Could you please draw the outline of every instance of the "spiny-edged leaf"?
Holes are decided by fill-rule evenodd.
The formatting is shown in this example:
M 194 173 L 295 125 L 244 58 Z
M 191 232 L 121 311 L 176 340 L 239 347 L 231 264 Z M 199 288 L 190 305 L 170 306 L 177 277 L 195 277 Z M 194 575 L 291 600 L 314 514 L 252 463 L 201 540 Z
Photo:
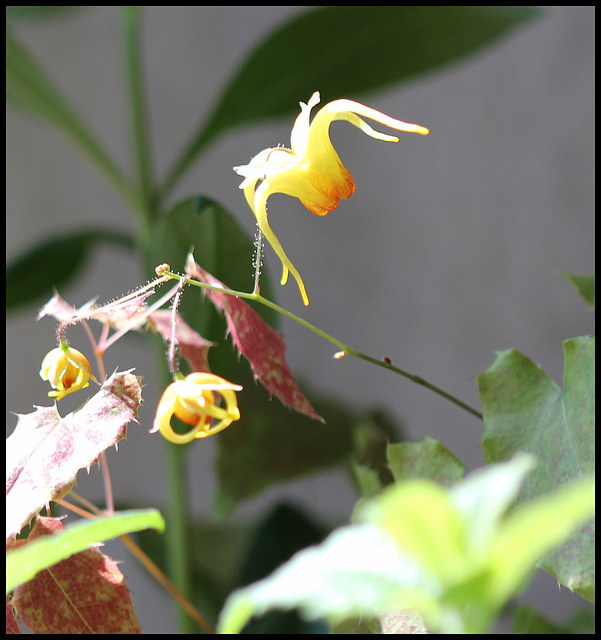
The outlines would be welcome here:
M 130 634 L 141 633 L 140 625 L 136 617 L 127 586 L 116 562 L 101 553 L 98 548 L 91 548 L 80 552 L 42 571 L 33 579 L 15 589 L 13 603 L 23 621 L 35 634 Z M 36 524 L 28 540 L 60 533 L 64 528 L 60 521 L 43 517 Z
M 83 520 L 64 529 L 60 529 L 58 533 L 50 537 L 39 537 L 35 535 L 28 537 L 26 545 L 23 540 L 12 541 L 7 544 L 7 550 L 15 547 L 7 556 L 7 592 L 33 578 L 40 571 L 49 567 L 77 552 L 82 551 L 97 543 L 139 530 L 151 527 L 163 532 L 164 522 L 159 512 L 153 509 L 124 511 L 89 520 Z M 39 521 L 45 518 L 38 518 L 34 527 L 35 531 Z M 36 538 L 35 543 L 29 543 Z
M 7 441 L 7 539 L 15 535 L 30 518 L 49 502 L 66 495 L 75 482 L 77 473 L 80 469 L 90 467 L 106 449 L 114 445 L 125 436 L 128 423 L 135 419 L 141 400 L 141 389 L 140 378 L 128 372 L 115 372 L 102 386 L 100 390 L 80 409 L 61 419 L 56 407 L 38 408 L 31 414 L 19 415 L 17 427 Z
M 461 479 L 466 468 L 461 461 L 437 440 L 427 437 L 423 442 L 413 442 L 393 443 L 389 445 L 387 453 L 391 471 L 394 477 L 395 482 L 401 482 L 409 478 L 428 478 L 444 486 L 451 486 Z
M 129 199 L 137 203 L 137 195 L 132 187 L 108 155 L 87 125 L 59 89 L 47 75 L 26 48 L 11 31 L 7 22 L 6 29 L 6 95 L 11 101 L 31 114 L 49 122 L 60 129 L 85 152 L 108 177 L 116 187 L 120 191 Z
M 195 196 L 179 202 L 164 216 L 157 221 L 152 230 L 147 257 L 148 274 L 154 274 L 155 267 L 163 263 L 168 263 L 174 271 L 184 272 L 188 253 L 193 249 L 196 257 L 209 272 L 236 290 L 251 292 L 254 280 L 253 259 L 255 251 L 253 241 L 230 213 L 215 201 L 203 196 Z M 214 341 L 222 341 L 224 322 L 210 304 L 204 304 L 200 291 L 187 287 L 179 309 L 190 326 L 208 339 Z M 272 326 L 277 328 L 277 314 L 262 305 L 254 305 L 255 310 Z M 263 269 L 260 285 L 265 296 L 273 299 L 268 273 Z
M 240 354 L 248 360 L 257 380 L 263 384 L 270 394 L 274 395 L 285 405 L 312 418 L 323 422 L 323 418 L 317 414 L 293 377 L 286 360 L 285 352 L 286 348 L 284 337 L 270 326 L 241 298 L 206 289 L 206 296 L 226 317 L 228 332 Z M 225 289 L 229 288 L 197 264 L 191 255 L 186 267 L 186 273 L 189 278 L 195 278 L 204 283 L 216 287 Z
M 367 428 L 379 432 L 392 441 L 400 439 L 396 424 L 378 412 L 372 412 L 352 406 L 339 404 L 307 390 L 312 404 L 325 421 L 325 425 L 296 412 L 292 412 L 278 402 L 267 402 L 263 388 L 237 377 L 244 385 L 244 394 L 238 394 L 242 419 L 220 435 L 217 468 L 219 487 L 214 503 L 214 513 L 220 517 L 225 517 L 242 501 L 253 497 L 274 484 L 281 483 L 342 464 L 347 464 L 350 457 L 356 457 L 356 434 Z
M 594 408 L 595 404 L 594 371 L 594 338 L 582 337 L 564 341 L 564 391 L 525 355 L 513 350 L 500 352 L 492 366 L 477 378 L 484 409 L 485 431 L 483 445 L 488 463 L 507 459 L 519 451 L 529 451 L 537 457 L 538 465 L 528 478 L 521 493 L 520 502 L 524 504 L 561 486 L 594 472 L 595 453 L 594 436 Z M 594 590 L 594 521 L 590 521 L 563 546 L 544 559 L 539 565 L 557 577 L 560 582 L 590 599 Z
M 493 42 L 516 27 L 540 14 L 540 8 L 520 6 L 351 6 L 322 7 L 308 11 L 277 28 L 251 52 L 234 76 L 216 105 L 207 123 L 196 135 L 167 180 L 167 190 L 208 143 L 231 127 L 279 116 L 296 114 L 299 101 L 306 102 L 315 91 L 321 91 L 323 104 L 337 98 L 355 98 L 361 93 L 411 79 L 472 53 Z
M 12 605 L 11 600 L 8 593 L 6 595 L 6 627 L 5 629 L 6 635 L 20 634 L 22 633 L 19 627 L 16 615 L 16 611 Z
M 188 361 L 192 371 L 197 372 L 210 372 L 208 361 L 208 350 L 214 344 L 204 339 L 200 334 L 193 329 L 182 319 L 176 313 L 175 320 L 175 327 L 172 326 L 174 321 L 172 312 L 167 310 L 162 310 L 151 313 L 150 317 L 150 322 L 154 329 L 162 336 L 166 343 L 170 343 L 174 339 L 180 354 Z
M 579 276 L 565 272 L 561 272 L 564 277 L 570 282 L 571 282 L 581 296 L 591 307 L 595 308 L 595 274 L 584 276 Z
M 27 250 L 16 258 L 7 266 L 6 283 L 6 307 L 8 311 L 25 304 L 30 304 L 51 297 L 54 288 L 61 286 L 79 274 L 94 249 L 102 243 L 110 243 L 132 250 L 135 242 L 129 235 L 107 230 L 84 230 L 52 237 Z

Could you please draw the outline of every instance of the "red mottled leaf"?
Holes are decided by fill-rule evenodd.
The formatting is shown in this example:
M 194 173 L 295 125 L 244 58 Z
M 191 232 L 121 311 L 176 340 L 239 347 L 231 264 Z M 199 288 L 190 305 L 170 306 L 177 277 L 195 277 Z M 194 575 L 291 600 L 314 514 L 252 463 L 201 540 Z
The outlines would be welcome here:
M 106 449 L 114 445 L 126 435 L 127 424 L 135 419 L 141 400 L 141 389 L 140 378 L 128 372 L 116 372 L 104 383 L 99 391 L 80 409 L 62 418 L 55 407 L 38 407 L 32 414 L 18 415 L 18 422 L 14 432 L 7 440 L 7 480 L 6 484 L 7 502 L 7 539 L 16 534 L 28 520 L 50 501 L 64 497 L 75 483 L 77 472 L 83 468 L 89 468 Z
M 175 338 L 181 354 L 189 363 L 193 371 L 198 372 L 210 372 L 208 361 L 208 350 L 214 344 L 206 340 L 186 323 L 178 314 L 177 317 L 175 331 Z M 170 341 L 173 335 L 172 324 L 172 312 L 167 310 L 163 310 L 150 313 L 150 318 L 152 325 L 161 335 L 166 342 Z
M 137 634 L 141 632 L 124 578 L 115 561 L 102 554 L 96 546 L 78 553 L 38 573 L 35 578 L 15 589 L 12 603 L 25 624 L 36 634 Z M 31 540 L 43 535 L 50 535 L 62 531 L 63 525 L 59 520 L 51 518 L 39 518 L 27 540 Z
M 15 610 L 12 604 L 12 599 L 7 593 L 6 598 L 6 635 L 15 634 L 20 634 L 22 633 L 17 623 L 16 615 L 15 614 Z
M 285 356 L 286 347 L 283 336 L 271 327 L 242 299 L 215 291 L 206 290 L 206 295 L 216 308 L 225 314 L 228 331 L 240 353 L 248 359 L 255 376 L 271 394 L 275 395 L 282 403 L 310 417 L 323 422 L 323 418 L 315 411 L 296 383 L 288 366 Z M 186 270 L 187 276 L 216 287 L 226 288 L 226 286 L 194 262 L 193 256 L 189 255 Z

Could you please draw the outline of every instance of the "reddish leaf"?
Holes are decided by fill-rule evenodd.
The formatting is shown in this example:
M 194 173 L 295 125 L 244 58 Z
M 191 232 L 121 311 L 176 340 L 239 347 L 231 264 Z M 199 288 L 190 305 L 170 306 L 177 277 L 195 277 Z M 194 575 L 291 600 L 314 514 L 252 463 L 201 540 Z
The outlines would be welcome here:
M 285 356 L 285 344 L 283 336 L 271 327 L 242 299 L 218 292 L 206 290 L 206 294 L 216 308 L 225 314 L 228 331 L 240 353 L 248 359 L 255 376 L 271 394 L 275 395 L 282 403 L 310 417 L 323 422 L 323 418 L 315 411 L 296 383 L 288 366 Z M 195 263 L 189 254 L 186 269 L 188 277 L 197 279 L 206 284 L 226 289 L 226 286 Z
M 20 634 L 22 633 L 17 623 L 16 615 L 15 614 L 15 610 L 12 604 L 12 597 L 11 599 L 7 593 L 6 598 L 6 634 Z
M 50 501 L 64 497 L 75 483 L 77 472 L 83 468 L 89 468 L 107 448 L 117 443 L 126 433 L 127 424 L 135 419 L 141 400 L 141 389 L 140 378 L 128 372 L 116 372 L 103 385 L 99 392 L 80 409 L 62 418 L 55 407 L 38 407 L 34 413 L 18 416 L 18 422 L 14 432 L 7 440 L 7 539 L 16 534 L 28 520 Z
M 115 561 L 102 554 L 96 546 L 70 557 L 37 574 L 34 579 L 16 588 L 12 603 L 27 626 L 36 634 L 133 634 L 142 633 L 132 605 L 129 591 Z M 51 535 L 62 530 L 63 526 L 59 520 L 51 518 L 39 518 L 27 540 L 34 539 L 42 535 Z
M 208 361 L 208 349 L 214 344 L 206 340 L 186 323 L 178 314 L 175 330 L 175 337 L 181 354 L 189 363 L 193 371 L 198 372 L 210 372 Z M 158 331 L 166 342 L 172 340 L 172 311 L 164 310 L 154 312 L 150 314 L 150 319 L 154 328 Z

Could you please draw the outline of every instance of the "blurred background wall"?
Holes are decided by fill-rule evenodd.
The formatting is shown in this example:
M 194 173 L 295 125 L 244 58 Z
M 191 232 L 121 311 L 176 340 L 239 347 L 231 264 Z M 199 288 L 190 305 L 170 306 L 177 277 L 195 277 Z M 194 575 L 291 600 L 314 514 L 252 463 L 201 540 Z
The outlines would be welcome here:
M 472 58 L 399 88 L 358 97 L 360 101 L 393 116 L 431 128 L 427 138 L 402 133 L 399 145 L 379 144 L 343 122 L 332 127 L 334 143 L 358 186 L 356 194 L 325 218 L 316 218 L 290 197 L 276 196 L 270 202 L 270 220 L 305 280 L 312 304 L 304 310 L 294 282 L 277 290 L 278 302 L 357 349 L 376 357 L 389 356 L 396 365 L 422 376 L 478 408 L 479 404 L 475 377 L 493 362 L 495 350 L 520 349 L 561 385 L 563 365 L 562 340 L 593 332 L 593 315 L 558 271 L 586 274 L 594 270 L 594 6 L 552 6 L 545 15 Z M 303 11 L 305 7 L 158 7 L 146 9 L 144 42 L 156 174 L 162 175 L 249 50 L 281 21 Z M 122 200 L 68 141 L 46 126 L 9 107 L 7 114 L 7 258 L 60 230 L 97 225 L 132 231 L 135 224 Z M 114 7 L 93 7 L 56 20 L 21 24 L 15 31 L 75 103 L 122 166 L 129 166 L 130 156 L 117 15 Z M 410 439 L 437 438 L 471 468 L 483 465 L 480 421 L 425 390 L 357 359 L 332 360 L 333 347 L 295 324 L 283 322 L 291 369 L 316 387 L 354 405 L 381 406 L 402 422 Z M 160 508 L 168 499 L 162 485 L 162 438 L 148 435 L 159 391 L 153 380 L 153 354 L 136 338 L 121 341 L 107 356 L 107 370 L 135 366 L 146 382 L 140 425 L 130 426 L 127 443 L 109 456 L 116 494 Z M 291 119 L 234 131 L 222 137 L 189 172 L 171 200 L 204 193 L 221 202 L 253 234 L 255 221 L 238 188 L 240 178 L 231 170 L 265 147 L 289 143 Z M 15 415 L 47 402 L 47 385 L 37 376 L 41 359 L 55 344 L 55 326 L 49 318 L 35 323 L 36 309 L 26 309 L 7 318 L 7 436 L 15 428 Z M 287 496 L 332 523 L 347 521 L 356 497 L 343 472 L 327 473 L 272 490 L 237 510 L 233 518 L 244 518 Z M 95 254 L 82 277 L 60 293 L 77 306 L 97 295 L 104 302 L 138 286 L 143 276 L 135 259 L 109 247 Z M 174 630 L 161 594 L 129 560 L 123 567 L 145 632 L 163 633 Z M 214 488 L 214 442 L 206 441 L 194 447 L 189 467 L 195 514 L 207 517 Z M 582 601 L 560 593 L 552 576 L 539 575 L 524 597 L 559 622 Z M 101 503 L 103 492 L 97 469 L 80 475 L 80 491 Z M 265 257 L 276 279 L 280 263 L 269 248 Z M 110 548 L 115 557 L 128 558 L 120 547 Z

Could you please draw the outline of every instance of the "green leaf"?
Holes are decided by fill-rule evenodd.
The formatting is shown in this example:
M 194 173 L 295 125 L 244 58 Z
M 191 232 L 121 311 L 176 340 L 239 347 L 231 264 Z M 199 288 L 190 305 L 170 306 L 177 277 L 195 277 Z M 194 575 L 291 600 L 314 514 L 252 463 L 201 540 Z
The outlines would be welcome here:
M 451 486 L 461 479 L 466 468 L 461 461 L 437 440 L 427 437 L 423 442 L 407 442 L 390 444 L 388 448 L 388 457 L 390 468 L 396 482 L 401 482 L 409 478 L 428 478 L 444 486 Z
M 137 195 L 119 169 L 110 158 L 82 118 L 77 113 L 66 98 L 45 73 L 34 58 L 18 40 L 7 24 L 6 29 L 6 95 L 12 102 L 36 116 L 51 123 L 60 129 L 80 147 L 104 172 L 118 190 L 130 201 L 137 204 Z
M 362 93 L 409 80 L 466 56 L 495 41 L 523 23 L 541 15 L 540 8 L 521 6 L 334 6 L 314 9 L 302 14 L 274 31 L 250 53 L 225 90 L 205 125 L 198 131 L 168 177 L 164 190 L 168 191 L 206 146 L 225 131 L 235 126 L 275 117 L 297 114 L 299 101 L 306 102 L 315 91 L 320 91 L 323 103 L 339 98 L 355 98 Z M 403 113 L 390 114 L 402 118 Z
M 6 311 L 15 309 L 22 305 L 42 302 L 52 297 L 54 289 L 64 285 L 80 273 L 92 251 L 102 243 L 108 243 L 129 249 L 133 249 L 135 245 L 133 238 L 126 234 L 112 231 L 98 229 L 79 231 L 52 237 L 29 249 L 16 258 L 7 266 L 6 283 Z
M 350 617 L 379 618 L 408 609 L 418 609 L 430 630 L 445 633 L 488 633 L 496 616 L 505 604 L 522 586 L 540 556 L 552 546 L 561 543 L 571 531 L 594 513 L 594 483 L 591 478 L 536 501 L 526 509 L 516 510 L 504 518 L 504 513 L 533 463 L 532 456 L 523 454 L 510 461 L 489 467 L 472 474 L 452 489 L 446 489 L 428 480 L 411 480 L 389 486 L 377 497 L 363 503 L 359 515 L 361 524 L 338 529 L 320 545 L 300 552 L 266 579 L 234 592 L 224 606 L 218 627 L 220 633 L 237 633 L 251 616 L 276 608 L 285 609 L 298 608 L 305 619 L 327 618 L 333 624 Z M 494 492 L 505 480 L 512 486 L 507 490 Z
M 19 585 L 31 579 L 40 571 L 96 543 L 117 537 L 121 535 L 148 528 L 164 531 L 164 522 L 159 512 L 154 509 L 124 511 L 110 516 L 104 516 L 94 520 L 83 521 L 68 527 L 61 534 L 40 537 L 24 546 L 9 552 L 7 556 L 7 593 Z
M 15 6 L 6 6 L 6 17 L 9 19 L 32 19 L 58 17 L 73 10 L 79 10 L 88 7 L 86 6 L 33 6 L 17 5 Z
M 492 366 L 477 378 L 484 409 L 485 430 L 483 445 L 488 464 L 507 459 L 520 450 L 535 454 L 539 464 L 528 478 L 521 493 L 520 502 L 525 504 L 589 473 L 594 473 L 595 452 L 594 441 L 594 410 L 595 400 L 594 377 L 594 338 L 583 337 L 564 341 L 565 364 L 563 392 L 543 371 L 524 355 L 514 350 L 500 352 Z M 560 582 L 590 599 L 594 597 L 594 522 L 589 522 L 562 548 L 545 558 L 540 565 L 557 577 Z
M 579 276 L 565 272 L 560 272 L 567 280 L 571 282 L 581 296 L 591 307 L 595 308 L 595 274 L 584 276 Z

